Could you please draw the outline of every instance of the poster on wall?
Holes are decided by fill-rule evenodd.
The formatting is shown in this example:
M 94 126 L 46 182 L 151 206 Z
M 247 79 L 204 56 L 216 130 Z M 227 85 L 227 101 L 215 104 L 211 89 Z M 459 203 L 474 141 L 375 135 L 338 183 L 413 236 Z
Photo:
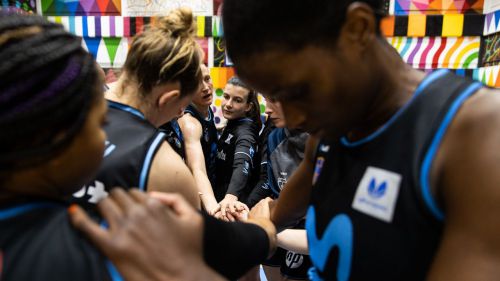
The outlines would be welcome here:
M 491 35 L 483 38 L 482 51 L 481 50 L 482 57 L 482 61 L 485 67 L 486 66 L 490 66 L 499 65 L 500 63 L 500 33 L 496 33 L 496 34 Z
M 121 0 L 41 0 L 41 8 L 43 16 L 101 16 L 110 15 L 114 16 L 121 15 Z
M 418 14 L 445 14 L 452 13 L 450 14 L 467 13 L 476 13 L 481 14 L 483 11 L 483 5 L 485 0 L 391 0 L 390 6 L 391 8 L 391 14 L 399 15 Z
M 223 0 L 213 0 L 214 15 L 221 16 L 222 16 L 222 4 Z
M 2 0 L 0 6 L 1 9 L 6 10 L 14 11 L 23 13 L 27 12 L 28 13 L 36 13 L 36 1 L 34 0 Z
M 484 0 L 484 8 L 483 10 L 484 14 L 492 13 L 500 10 L 500 0 Z
M 168 14 L 168 12 L 174 9 L 181 7 L 188 7 L 192 9 L 194 15 L 199 16 L 213 16 L 213 0 L 123 0 L 123 16 L 158 16 Z

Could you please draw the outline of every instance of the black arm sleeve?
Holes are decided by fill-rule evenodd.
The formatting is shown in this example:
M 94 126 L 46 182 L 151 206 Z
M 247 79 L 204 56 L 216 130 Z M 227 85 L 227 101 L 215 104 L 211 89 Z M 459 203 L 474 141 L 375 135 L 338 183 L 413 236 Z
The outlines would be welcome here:
M 219 273 L 230 280 L 234 280 L 240 277 L 253 267 L 266 259 L 269 249 L 269 239 L 266 232 L 258 226 L 253 224 L 238 222 L 231 223 L 218 220 L 204 213 L 204 225 L 203 246 L 205 262 L 212 268 Z
M 261 163 L 260 170 L 260 174 L 258 183 L 255 186 L 248 197 L 246 203 L 249 208 L 251 208 L 261 200 L 267 197 L 272 197 L 272 192 L 270 186 L 268 182 L 268 168 L 267 155 L 263 155 L 263 159 L 267 159 Z
M 236 141 L 235 153 L 233 163 L 233 169 L 231 179 L 228 187 L 227 194 L 232 194 L 240 198 L 244 191 L 247 185 L 249 179 L 251 175 L 253 163 L 253 154 L 255 150 L 255 141 L 250 138 L 243 137 Z

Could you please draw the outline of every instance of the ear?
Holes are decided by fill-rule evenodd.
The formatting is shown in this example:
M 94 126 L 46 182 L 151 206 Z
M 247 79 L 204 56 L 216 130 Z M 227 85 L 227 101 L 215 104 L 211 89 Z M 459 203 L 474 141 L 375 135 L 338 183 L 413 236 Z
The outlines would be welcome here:
M 173 102 L 174 100 L 179 98 L 180 96 L 180 91 L 178 90 L 168 90 L 170 91 L 166 91 L 160 94 L 157 100 L 157 106 L 161 108 L 165 106 L 165 105 Z
M 360 2 L 354 2 L 349 5 L 346 12 L 346 18 L 341 30 L 340 37 L 350 48 L 354 47 L 357 49 L 364 49 L 371 45 L 374 39 L 376 39 L 378 26 L 375 13 L 371 7 L 368 4 Z
M 250 112 L 253 108 L 254 105 L 253 102 L 249 102 L 251 103 L 247 103 L 247 109 L 245 111 L 246 113 Z

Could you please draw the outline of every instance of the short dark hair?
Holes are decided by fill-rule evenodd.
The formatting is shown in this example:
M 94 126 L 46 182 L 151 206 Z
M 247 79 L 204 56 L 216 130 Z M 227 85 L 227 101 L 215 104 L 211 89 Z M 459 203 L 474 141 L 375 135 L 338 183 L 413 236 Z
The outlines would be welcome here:
M 277 47 L 281 49 L 298 50 L 310 44 L 334 43 L 339 35 L 340 29 L 345 19 L 347 7 L 356 0 L 229 0 L 225 0 L 223 6 L 223 17 L 224 31 L 228 55 L 234 60 L 244 55 L 248 56 L 262 50 Z M 367 4 L 372 7 L 377 18 L 382 15 L 383 0 L 358 0 Z
M 0 90 L 0 173 L 12 171 L 17 168 L 34 165 L 51 158 L 68 146 L 84 125 L 91 107 L 102 93 L 98 84 L 98 75 L 94 60 L 81 46 L 81 40 L 65 31 L 62 25 L 51 23 L 40 17 L 4 13 L 0 14 Z

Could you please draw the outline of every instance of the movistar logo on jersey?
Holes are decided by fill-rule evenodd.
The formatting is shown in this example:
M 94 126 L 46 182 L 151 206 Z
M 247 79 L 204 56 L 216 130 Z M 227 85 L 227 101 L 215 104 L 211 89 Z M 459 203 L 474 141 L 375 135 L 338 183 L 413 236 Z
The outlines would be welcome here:
M 376 179 L 374 178 L 372 178 L 369 184 L 368 189 L 368 193 L 372 198 L 376 198 L 377 199 L 382 197 L 385 195 L 387 188 L 387 183 L 388 182 L 384 181 L 380 184 L 377 184 Z
M 368 167 L 365 172 L 357 188 L 355 196 L 352 204 L 352 208 L 368 215 L 387 222 L 391 222 L 392 220 L 401 182 L 402 176 L 396 173 L 375 167 Z
M 230 144 L 230 142 L 233 137 L 233 135 L 232 134 L 228 134 L 228 136 L 225 141 L 225 143 Z
M 324 230 L 322 236 L 318 236 L 316 224 L 316 211 L 313 205 L 308 209 L 306 221 L 306 231 L 308 239 L 310 258 L 314 266 L 309 271 L 309 279 L 315 281 L 320 281 L 324 279 L 320 276 L 327 270 L 334 270 L 332 267 L 336 266 L 336 276 L 338 281 L 348 281 L 351 273 L 351 269 L 353 253 L 354 234 L 354 227 L 350 218 L 347 214 L 341 213 L 332 218 Z M 334 257 L 330 253 L 335 249 L 337 250 L 336 263 L 329 263 L 329 259 Z

